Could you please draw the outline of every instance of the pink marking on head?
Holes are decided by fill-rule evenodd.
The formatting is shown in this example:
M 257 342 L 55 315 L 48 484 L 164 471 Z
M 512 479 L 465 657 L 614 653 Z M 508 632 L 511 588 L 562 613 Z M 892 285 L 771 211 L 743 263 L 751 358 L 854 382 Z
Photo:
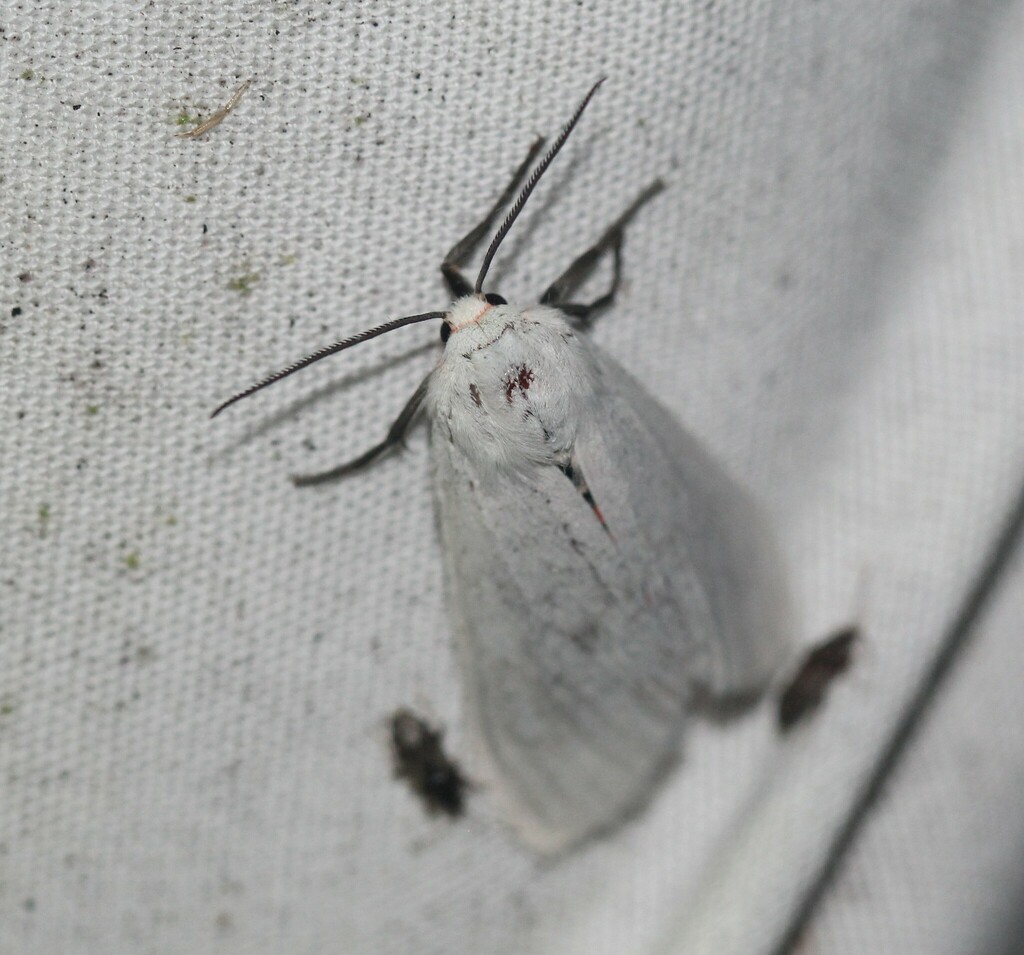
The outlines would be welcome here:
M 451 326 L 451 333 L 454 333 L 470 325 L 478 323 L 486 312 L 493 307 L 490 303 L 484 303 L 482 309 L 472 318 L 456 326 Z

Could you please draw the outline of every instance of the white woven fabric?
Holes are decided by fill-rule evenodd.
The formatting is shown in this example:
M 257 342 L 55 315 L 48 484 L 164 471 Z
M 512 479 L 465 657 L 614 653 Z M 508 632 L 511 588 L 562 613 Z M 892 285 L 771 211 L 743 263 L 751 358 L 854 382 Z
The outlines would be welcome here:
M 892 774 L 879 803 L 815 917 L 803 933 L 805 951 L 844 955 L 866 952 L 897 952 L 903 955 L 1012 955 L 1021 951 L 1024 884 L 1024 820 L 1019 809 L 1024 785 L 1024 703 L 1019 686 L 1021 667 L 1021 609 L 1024 605 L 1024 548 L 1019 548 L 1012 578 L 1003 584 L 996 602 L 968 644 L 950 682 L 927 717 L 904 763 Z
M 803 951 L 845 955 L 867 952 L 897 952 L 903 955 L 1011 955 L 1022 950 L 1024 879 L 1024 823 L 1020 800 L 1024 789 L 1024 702 L 1019 685 L 1024 666 L 1024 648 L 1020 640 L 1024 599 L 1024 547 L 1018 539 L 1014 563 L 991 597 L 990 606 L 970 632 L 901 761 L 882 788 L 879 801 L 803 938 Z M 1004 20 L 1002 36 L 991 50 L 969 110 L 954 143 L 942 190 L 947 199 L 933 204 L 916 258 L 927 265 L 920 270 L 913 298 L 934 295 L 927 287 L 941 283 L 943 273 L 973 288 L 972 296 L 949 297 L 956 309 L 951 318 L 967 323 L 995 307 L 1004 308 L 1004 276 L 1019 270 L 1020 240 L 1002 245 L 1002 218 L 1019 210 L 1020 183 L 1015 171 L 1000 177 L 1024 151 L 1024 132 L 1017 114 L 1024 89 L 1024 17 Z
M 325 4 L 319 0 L 152 4 L 52 1 L 11 5 L 0 23 L 0 390 L 0 524 L 6 532 L 0 593 L 0 952 L 478 953 L 768 952 L 784 932 L 998 530 L 1023 475 L 1024 119 L 1024 4 L 1003 2 L 737 0 L 732 3 Z M 466 760 L 422 436 L 369 472 L 324 489 L 296 491 L 286 474 L 333 465 L 376 441 L 431 362 L 436 329 L 398 332 L 294 378 L 209 423 L 208 411 L 234 390 L 324 344 L 393 316 L 446 305 L 436 267 L 444 251 L 480 216 L 537 132 L 553 133 L 600 74 L 610 77 L 491 273 L 508 299 L 533 297 L 657 174 L 671 187 L 638 218 L 627 239 L 625 288 L 595 334 L 767 502 L 790 555 L 806 641 L 859 614 L 867 637 L 855 670 L 811 728 L 780 745 L 767 707 L 726 727 L 698 726 L 679 770 L 636 824 L 554 865 L 538 863 L 495 820 L 485 791 L 471 794 L 467 820 L 431 821 L 392 773 L 383 724 L 395 707 L 411 704 L 445 726 L 451 751 Z M 212 111 L 249 75 L 255 80 L 233 114 L 201 140 L 175 139 L 178 119 Z

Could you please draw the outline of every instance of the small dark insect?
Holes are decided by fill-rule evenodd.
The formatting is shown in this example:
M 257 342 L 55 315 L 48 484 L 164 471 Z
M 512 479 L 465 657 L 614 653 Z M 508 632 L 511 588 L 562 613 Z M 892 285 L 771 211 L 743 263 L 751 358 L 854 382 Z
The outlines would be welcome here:
M 443 731 L 433 729 L 424 720 L 408 709 L 399 709 L 390 717 L 390 726 L 396 778 L 404 778 L 412 789 L 421 799 L 428 813 L 433 815 L 444 813 L 453 818 L 463 814 L 466 793 L 470 785 L 456 762 L 446 755 L 442 748 Z
M 810 715 L 821 705 L 833 680 L 844 673 L 851 664 L 853 646 L 859 636 L 859 628 L 854 624 L 841 629 L 809 651 L 790 683 L 779 698 L 778 721 L 781 730 L 785 732 Z

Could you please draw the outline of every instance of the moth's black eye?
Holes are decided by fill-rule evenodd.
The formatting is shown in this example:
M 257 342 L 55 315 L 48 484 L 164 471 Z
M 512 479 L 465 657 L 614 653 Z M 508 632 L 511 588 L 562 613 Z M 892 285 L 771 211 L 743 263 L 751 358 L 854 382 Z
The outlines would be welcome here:
M 449 338 L 451 332 L 451 328 L 447 321 L 443 321 L 440 330 L 440 336 L 442 343 L 446 343 Z
M 501 296 L 495 293 L 488 293 L 484 296 L 486 302 L 492 306 L 501 305 L 506 305 L 507 301 Z

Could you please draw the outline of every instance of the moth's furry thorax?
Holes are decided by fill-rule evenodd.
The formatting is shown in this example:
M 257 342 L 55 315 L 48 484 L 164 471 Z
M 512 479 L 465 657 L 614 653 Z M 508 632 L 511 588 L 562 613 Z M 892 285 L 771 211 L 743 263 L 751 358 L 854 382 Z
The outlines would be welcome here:
M 538 304 L 523 309 L 512 305 L 490 305 L 474 294 L 454 302 L 447 319 L 451 332 L 440 361 L 431 378 L 427 400 L 438 439 L 455 441 L 469 454 L 500 469 L 564 462 L 571 450 L 580 421 L 590 406 L 597 376 L 589 345 L 577 335 L 559 310 Z

